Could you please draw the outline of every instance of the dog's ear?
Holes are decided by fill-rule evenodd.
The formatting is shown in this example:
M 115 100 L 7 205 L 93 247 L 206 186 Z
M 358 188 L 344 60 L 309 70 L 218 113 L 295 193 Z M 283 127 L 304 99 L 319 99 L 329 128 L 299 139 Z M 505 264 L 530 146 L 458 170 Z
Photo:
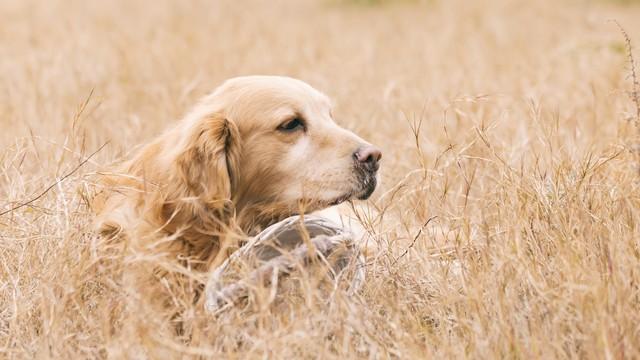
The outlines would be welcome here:
M 208 217 L 215 215 L 219 217 L 228 214 L 231 209 L 231 200 L 237 183 L 239 166 L 240 146 L 240 138 L 237 126 L 230 120 L 222 116 L 214 114 L 196 122 L 187 132 L 182 144 L 175 144 L 181 147 L 174 162 L 175 170 L 170 172 L 174 179 L 170 179 L 169 191 L 175 193 L 166 195 L 181 202 L 191 204 L 191 215 Z

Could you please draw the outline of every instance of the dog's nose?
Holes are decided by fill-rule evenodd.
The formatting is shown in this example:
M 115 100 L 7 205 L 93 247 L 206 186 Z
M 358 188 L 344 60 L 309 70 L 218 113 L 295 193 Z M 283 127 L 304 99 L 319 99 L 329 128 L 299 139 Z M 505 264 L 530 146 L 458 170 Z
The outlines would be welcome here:
M 379 162 L 382 156 L 381 151 L 377 148 L 371 145 L 367 145 L 358 149 L 354 154 L 354 158 L 360 163 L 364 165 L 368 165 L 370 167 L 374 170 L 378 170 L 379 166 Z

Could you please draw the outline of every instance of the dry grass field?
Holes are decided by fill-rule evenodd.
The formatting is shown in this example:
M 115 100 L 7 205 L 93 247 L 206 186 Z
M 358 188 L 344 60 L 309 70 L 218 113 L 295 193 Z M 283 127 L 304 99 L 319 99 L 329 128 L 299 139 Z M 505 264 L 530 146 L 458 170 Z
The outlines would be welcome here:
M 625 37 L 611 20 L 616 19 L 640 47 L 640 4 L 629 1 L 582 0 L 552 1 L 463 0 L 403 1 L 326 0 L 310 1 L 155 1 L 5 0 L 0 2 L 0 215 L 0 358 L 376 358 L 640 358 L 640 160 L 633 151 L 640 145 L 636 105 L 628 94 L 632 87 Z M 227 78 L 248 74 L 283 74 L 303 79 L 334 98 L 337 121 L 383 149 L 382 184 L 370 200 L 361 205 L 363 219 L 380 249 L 368 259 L 366 286 L 353 298 L 340 289 L 325 297 L 308 288 L 301 303 L 283 310 L 268 306 L 252 309 L 233 309 L 215 318 L 175 297 L 185 311 L 182 334 L 164 331 L 170 318 L 143 307 L 141 297 L 122 281 L 133 264 L 151 260 L 121 256 L 90 232 L 91 215 L 83 195 L 91 185 L 91 175 L 153 137 L 184 114 L 195 101 Z

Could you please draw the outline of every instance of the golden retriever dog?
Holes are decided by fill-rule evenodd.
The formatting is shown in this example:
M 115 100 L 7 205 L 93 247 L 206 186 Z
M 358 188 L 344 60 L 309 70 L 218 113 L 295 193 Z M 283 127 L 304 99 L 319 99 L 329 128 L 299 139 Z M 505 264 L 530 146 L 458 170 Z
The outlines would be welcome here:
M 352 199 L 367 199 L 375 189 L 381 151 L 334 121 L 329 98 L 303 81 L 277 76 L 246 76 L 228 80 L 203 99 L 175 126 L 139 149 L 131 158 L 121 163 L 111 172 L 101 174 L 100 190 L 92 201 L 99 232 L 110 237 L 123 239 L 129 249 L 150 252 L 188 265 L 188 269 L 208 271 L 222 263 L 239 246 L 237 233 L 254 235 L 270 225 L 292 215 L 312 212 Z

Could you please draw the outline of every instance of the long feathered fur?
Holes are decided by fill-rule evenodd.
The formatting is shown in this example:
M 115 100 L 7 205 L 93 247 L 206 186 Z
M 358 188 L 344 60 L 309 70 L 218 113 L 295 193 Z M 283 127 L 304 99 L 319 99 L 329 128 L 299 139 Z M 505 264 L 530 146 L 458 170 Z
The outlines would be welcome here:
M 225 242 L 225 234 L 234 228 L 233 220 L 234 210 L 232 196 L 239 169 L 238 165 L 241 147 L 238 130 L 233 122 L 217 114 L 204 114 L 200 111 L 195 111 L 178 125 L 138 151 L 136 155 L 113 173 L 103 174 L 100 181 L 102 189 L 94 199 L 93 204 L 94 210 L 98 215 L 96 223 L 98 230 L 104 235 L 115 237 L 126 237 L 129 242 L 140 248 L 151 245 L 162 240 L 167 251 L 210 266 L 222 249 L 229 247 Z M 169 235 L 172 241 L 163 241 Z

